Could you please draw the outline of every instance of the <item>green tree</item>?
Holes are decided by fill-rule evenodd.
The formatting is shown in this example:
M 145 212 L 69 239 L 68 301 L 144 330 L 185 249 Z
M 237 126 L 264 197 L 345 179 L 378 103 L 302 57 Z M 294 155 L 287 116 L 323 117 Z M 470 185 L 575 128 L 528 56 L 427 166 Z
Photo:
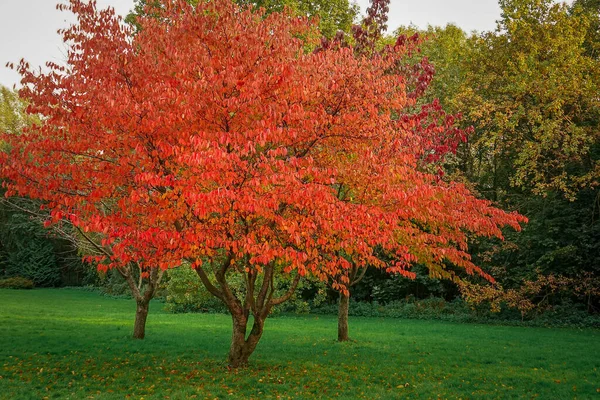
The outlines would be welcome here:
M 0 129 L 4 132 L 11 134 L 20 134 L 25 127 L 28 126 L 37 121 L 36 117 L 28 114 L 25 112 L 26 104 L 19 98 L 17 93 L 6 87 L 0 85 Z
M 443 27 L 435 26 L 429 26 L 425 29 L 419 29 L 413 26 L 405 26 L 398 28 L 395 32 L 396 36 L 403 35 L 410 37 L 414 35 L 420 36 L 421 40 L 418 52 L 412 56 L 416 60 L 426 58 L 435 69 L 435 75 L 422 98 L 422 102 L 430 103 L 437 98 L 447 111 L 454 113 L 460 111 L 454 108 L 453 100 L 465 78 L 465 59 L 470 56 L 471 42 L 468 35 L 459 27 L 453 24 L 449 24 Z
M 455 157 L 447 158 L 447 169 L 469 181 L 483 195 L 528 216 L 531 221 L 518 236 L 507 232 L 508 241 L 503 244 L 484 239 L 477 242 L 472 251 L 479 263 L 488 267 L 505 288 L 516 288 L 541 274 L 574 277 L 590 272 L 597 275 L 598 256 L 600 247 L 600 199 L 598 189 L 598 162 L 600 158 L 598 84 L 599 0 L 577 0 L 569 7 L 548 1 L 515 0 L 502 2 L 503 16 L 496 31 L 469 36 L 455 27 L 429 27 L 426 31 L 404 26 L 398 32 L 409 36 L 416 33 L 424 38 L 419 56 L 427 56 L 437 72 L 424 97 L 429 100 L 437 97 L 448 112 L 464 111 L 463 127 L 475 127 L 465 144 L 460 146 Z
M 572 13 L 577 15 L 582 13 L 586 14 L 590 21 L 590 23 L 587 36 L 584 43 L 587 53 L 591 57 L 595 59 L 600 59 L 600 0 L 575 0 L 572 5 L 571 10 Z
M 441 60 L 441 71 L 457 70 L 463 82 L 445 94 L 444 100 L 451 110 L 464 110 L 464 126 L 472 125 L 474 129 L 467 142 L 461 147 L 451 167 L 463 173 L 483 195 L 527 215 L 531 221 L 518 236 L 508 233 L 508 242 L 502 245 L 485 239 L 479 242 L 474 255 L 482 265 L 487 265 L 505 288 L 515 288 L 540 274 L 576 277 L 586 272 L 598 274 L 598 250 L 600 246 L 599 186 L 600 182 L 600 105 L 598 101 L 600 72 L 597 49 L 598 19 L 597 1 L 576 1 L 572 7 L 546 0 L 509 0 L 501 2 L 503 14 L 496 31 L 478 34 L 466 39 L 458 66 L 449 65 L 452 59 L 443 52 L 439 55 L 432 54 L 432 63 Z M 443 48 L 443 44 L 433 43 L 434 48 Z
M 600 107 L 598 103 L 600 72 L 598 61 L 589 56 L 584 45 L 591 23 L 588 15 L 584 13 L 571 14 L 565 4 L 555 4 L 550 0 L 505 0 L 501 2 L 503 16 L 496 31 L 477 36 L 472 39 L 473 48 L 466 60 L 466 71 L 464 83 L 455 97 L 455 107 L 466 110 L 466 123 L 475 126 L 474 134 L 470 137 L 464 157 L 467 173 L 491 199 L 502 199 L 510 185 L 541 195 L 554 191 L 562 192 L 568 199 L 574 199 L 581 189 L 599 185 L 600 169 L 598 146 L 600 135 L 597 124 Z
M 53 243 L 48 239 L 47 234 L 37 219 L 32 219 L 29 213 L 32 207 L 31 202 L 26 199 L 4 199 L 3 192 L 0 188 L 0 276 L 6 277 L 21 276 L 32 280 L 36 286 L 54 286 L 60 283 L 61 273 L 55 254 Z M 0 85 L 0 131 L 15 135 L 20 134 L 24 128 L 37 120 L 34 116 L 25 113 L 26 104 L 20 100 L 17 93 Z M 0 141 L 0 150 L 3 145 Z
M 18 211 L 8 205 L 3 201 L 0 205 L 0 266 L 5 277 L 21 276 L 32 280 L 37 287 L 55 286 L 60 283 L 61 273 L 55 254 L 53 243 L 48 238 L 47 233 L 37 221 L 32 221 L 27 213 Z

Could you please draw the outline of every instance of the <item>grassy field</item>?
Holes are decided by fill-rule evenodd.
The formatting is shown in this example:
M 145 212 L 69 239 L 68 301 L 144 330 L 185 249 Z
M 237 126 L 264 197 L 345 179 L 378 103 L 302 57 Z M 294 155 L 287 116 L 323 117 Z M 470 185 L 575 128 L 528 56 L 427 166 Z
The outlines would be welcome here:
M 134 310 L 133 301 L 104 298 L 94 293 L 72 290 L 45 290 L 23 291 L 0 290 L 0 399 L 72 398 L 197 399 L 340 398 L 346 399 L 447 398 L 538 398 L 543 399 L 600 398 L 600 331 L 590 330 L 547 329 L 458 324 L 424 321 L 351 318 L 351 336 L 357 341 L 343 344 L 335 343 L 336 321 L 334 317 L 277 317 L 267 321 L 266 331 L 249 368 L 230 372 L 224 365 L 230 333 L 230 317 L 223 315 L 174 315 L 163 312 L 160 303 L 153 303 L 147 327 L 147 339 L 139 342 L 129 338 Z

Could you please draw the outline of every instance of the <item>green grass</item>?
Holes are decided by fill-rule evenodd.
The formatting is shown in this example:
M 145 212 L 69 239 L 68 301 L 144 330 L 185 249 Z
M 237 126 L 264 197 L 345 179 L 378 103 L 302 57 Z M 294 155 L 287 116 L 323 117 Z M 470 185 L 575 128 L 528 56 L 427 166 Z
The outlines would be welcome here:
M 223 315 L 174 315 L 163 312 L 160 303 L 152 303 L 145 341 L 129 339 L 135 307 L 133 301 L 106 298 L 94 293 L 74 290 L 44 290 L 24 291 L 0 290 L 0 399 L 72 398 L 115 399 L 128 398 L 160 399 L 209 398 L 214 399 L 323 398 L 364 399 L 429 398 L 538 398 L 543 399 L 600 398 L 600 332 L 594 330 L 547 329 L 372 318 L 350 318 L 351 336 L 357 341 L 340 344 L 335 342 L 336 320 L 332 317 L 281 317 L 268 319 L 263 338 L 251 360 L 250 368 L 233 371 L 227 369 L 224 362 L 230 335 L 230 317 Z

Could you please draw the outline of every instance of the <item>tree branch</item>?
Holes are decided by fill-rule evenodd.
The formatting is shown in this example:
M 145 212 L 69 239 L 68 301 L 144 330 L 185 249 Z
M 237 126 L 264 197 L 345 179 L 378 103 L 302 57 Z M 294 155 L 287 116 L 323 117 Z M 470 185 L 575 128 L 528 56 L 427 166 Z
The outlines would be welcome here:
M 269 308 L 273 306 L 278 305 L 290 299 L 293 294 L 295 291 L 302 276 L 298 273 L 294 279 L 294 280 L 291 286 L 286 293 L 282 296 L 278 298 L 272 299 L 269 302 Z
M 265 268 L 263 280 L 262 285 L 260 291 L 258 295 L 257 302 L 256 306 L 261 310 L 264 308 L 265 302 L 270 284 L 272 281 L 274 267 L 270 262 Z
M 358 278 L 353 281 L 348 285 L 351 286 L 352 286 L 360 282 L 364 277 L 368 268 L 367 266 L 364 266 Z M 354 275 L 356 276 L 356 272 Z
M 201 266 L 196 266 L 195 270 L 204 285 L 209 292 L 216 297 L 225 302 L 225 299 L 223 294 L 217 287 L 213 285 L 208 276 L 204 270 Z
M 231 290 L 228 284 L 226 277 L 226 273 L 230 266 L 233 259 L 233 256 L 230 252 L 222 264 L 220 269 L 215 273 L 215 277 L 220 287 L 223 298 L 222 299 L 229 308 L 232 313 L 242 312 L 243 308 L 241 303 Z
M 77 230 L 94 248 L 108 257 L 109 257 L 113 256 L 112 251 L 109 251 L 103 247 L 100 246 L 95 242 L 82 230 L 77 226 L 73 225 Z

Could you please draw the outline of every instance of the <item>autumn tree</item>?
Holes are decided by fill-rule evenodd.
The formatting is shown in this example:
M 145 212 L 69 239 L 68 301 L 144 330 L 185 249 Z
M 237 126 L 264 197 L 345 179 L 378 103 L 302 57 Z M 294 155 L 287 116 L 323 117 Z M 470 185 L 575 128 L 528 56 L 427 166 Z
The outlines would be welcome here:
M 47 232 L 43 227 L 43 221 L 48 215 L 47 211 L 40 210 L 40 202 L 24 197 L 4 197 L 4 189 L 0 188 L 0 275 L 6 277 L 18 276 L 29 279 L 38 287 L 55 286 L 66 284 L 77 284 L 82 274 L 83 265 L 77 255 L 77 250 L 71 247 L 63 238 Z M 40 120 L 36 115 L 30 115 L 25 112 L 27 104 L 19 98 L 16 92 L 0 85 L 0 131 L 13 136 L 20 135 L 24 128 Z M 6 150 L 6 143 L 0 140 L 0 151 Z
M 6 274 L 30 277 L 37 286 L 57 285 L 61 278 L 58 263 L 65 270 L 81 269 L 80 262 L 72 260 L 78 255 L 89 256 L 105 255 L 110 257 L 111 251 L 110 246 L 102 245 L 103 234 L 87 234 L 75 227 L 68 218 L 57 219 L 51 227 L 51 233 L 43 231 L 42 226 L 49 216 L 47 209 L 39 206 L 44 204 L 44 199 L 36 199 L 13 197 L 0 199 L 0 223 L 3 227 L 0 237 L 0 254 L 4 254 Z M 145 328 L 150 302 L 155 295 L 163 275 L 164 271 L 156 269 L 149 273 L 144 272 L 134 263 L 115 268 L 127 283 L 133 297 L 137 303 L 133 334 L 134 338 L 141 339 L 145 337 Z M 16 93 L 4 87 L 0 87 L 0 131 L 17 137 L 29 126 L 40 122 L 38 115 L 25 113 L 27 104 L 20 99 Z
M 425 104 L 437 98 L 447 112 L 464 114 L 459 126 L 475 128 L 458 147 L 456 154 L 449 154 L 444 161 L 446 177 L 465 181 L 483 196 L 506 208 L 515 209 L 529 218 L 530 222 L 519 234 L 508 233 L 508 241 L 503 243 L 488 239 L 474 240 L 469 250 L 478 264 L 486 267 L 506 290 L 518 290 L 529 281 L 535 280 L 539 274 L 577 279 L 590 273 L 599 274 L 600 236 L 597 177 L 594 181 L 594 171 L 597 167 L 600 143 L 596 134 L 599 118 L 597 97 L 598 51 L 598 20 L 600 13 L 597 0 L 574 1 L 569 8 L 548 3 L 544 8 L 531 1 L 515 1 L 502 3 L 508 11 L 495 32 L 474 33 L 469 35 L 453 25 L 423 29 L 404 26 L 395 32 L 409 37 L 416 34 L 423 39 L 419 46 L 420 50 L 411 56 L 415 61 L 426 56 L 435 70 L 435 75 L 418 103 Z M 537 152 L 546 153 L 553 163 L 542 162 L 537 166 L 540 179 L 518 179 L 518 175 L 533 169 L 519 165 L 519 159 L 529 158 Z M 571 148 L 561 146 L 557 137 L 589 143 L 578 149 L 579 155 L 573 155 Z M 591 308 L 588 301 L 587 310 L 597 310 L 597 300 Z M 539 135 L 534 137 L 527 132 L 533 128 Z M 551 113 L 552 105 L 563 105 Z M 506 29 L 503 25 L 511 23 L 514 28 Z M 516 60 L 527 60 L 516 67 Z M 579 298 L 573 291 L 571 299 Z
M 136 310 L 132 338 L 137 339 L 144 339 L 146 334 L 146 325 L 151 302 L 158 290 L 166 270 L 156 267 L 143 266 L 134 260 L 124 264 L 115 265 L 113 269 L 124 279 L 136 304 Z M 88 260 L 96 260 L 93 264 L 100 262 L 99 269 L 104 271 L 108 270 L 103 263 L 113 257 L 112 246 L 108 245 L 104 232 L 86 232 L 72 220 L 64 217 L 50 226 L 54 232 L 63 238 L 70 241 L 75 248 Z
M 443 174 L 440 162 L 446 154 L 454 152 L 459 142 L 465 139 L 466 132 L 456 128 L 457 116 L 446 114 L 440 104 L 439 99 L 432 97 L 430 87 L 433 82 L 435 68 L 422 53 L 421 48 L 426 38 L 413 31 L 408 35 L 403 33 L 394 38 L 385 36 L 389 9 L 389 0 L 372 0 L 361 23 L 353 26 L 351 41 L 344 35 L 338 35 L 331 40 L 324 37 L 316 51 L 333 48 L 352 47 L 355 57 L 376 59 L 386 55 L 390 46 L 401 49 L 402 55 L 395 60 L 386 73 L 398 76 L 403 82 L 406 95 L 406 100 L 402 108 L 392 110 L 394 120 L 402 120 L 410 134 L 419 141 L 419 146 L 412 147 L 414 157 L 419 160 L 416 167 L 422 171 L 436 171 L 441 178 Z M 361 282 L 367 271 L 369 265 L 357 266 L 350 257 L 346 257 L 350 263 L 350 267 L 341 271 L 341 275 L 332 279 L 334 284 L 342 281 L 347 290 L 340 290 L 338 308 L 338 341 L 349 341 L 348 315 L 351 287 Z M 434 265 L 425 265 L 434 276 L 447 266 Z M 455 83 L 446 72 L 442 77 L 451 85 Z M 456 38 L 456 30 L 448 28 L 451 39 Z M 386 259 L 385 251 L 378 250 L 377 255 Z M 339 191 L 342 198 L 347 194 L 343 191 Z M 351 191 L 352 187 L 345 190 Z
M 395 118 L 408 102 L 404 73 L 393 73 L 407 47 L 400 41 L 377 56 L 356 56 L 350 48 L 331 47 L 318 52 L 306 52 L 305 39 L 315 28 L 308 20 L 286 12 L 268 15 L 221 0 L 191 6 L 185 1 L 168 1 L 152 16 L 137 19 L 142 29 L 136 34 L 109 10 L 97 11 L 94 2 L 71 0 L 67 8 L 75 13 L 78 23 L 62 33 L 70 48 L 66 67 L 49 64 L 50 73 L 34 73 L 24 61 L 18 67 L 23 77 L 21 95 L 30 100 L 29 112 L 43 115 L 42 121 L 17 138 L 5 135 L 11 150 L 2 156 L 1 175 L 9 180 L 8 191 L 46 200 L 54 221 L 66 218 L 85 234 L 103 234 L 101 245 L 110 247 L 111 253 L 91 258 L 105 268 L 121 268 L 133 262 L 149 274 L 190 262 L 208 291 L 224 303 L 232 315 L 232 338 L 228 361 L 235 368 L 246 364 L 262 336 L 265 321 L 273 307 L 288 300 L 304 275 L 326 280 L 339 276 L 353 264 L 360 268 L 366 265 L 409 276 L 412 262 L 428 263 L 435 275 L 451 278 L 455 274 L 446 264 L 492 279 L 471 261 L 466 251 L 469 234 L 502 236 L 500 226 L 509 225 L 517 229 L 523 217 L 496 209 L 489 202 L 476 199 L 464 185 L 440 180 L 439 175 L 417 168 L 422 161 L 443 151 L 449 131 L 446 124 L 431 124 L 431 129 L 413 129 L 414 119 Z M 347 291 L 344 277 L 334 285 L 339 291 Z M 290 283 L 279 293 L 275 283 L 283 279 Z M 376 256 L 376 249 L 386 252 L 386 260 Z M 242 289 L 233 289 L 231 281 L 242 282 Z

